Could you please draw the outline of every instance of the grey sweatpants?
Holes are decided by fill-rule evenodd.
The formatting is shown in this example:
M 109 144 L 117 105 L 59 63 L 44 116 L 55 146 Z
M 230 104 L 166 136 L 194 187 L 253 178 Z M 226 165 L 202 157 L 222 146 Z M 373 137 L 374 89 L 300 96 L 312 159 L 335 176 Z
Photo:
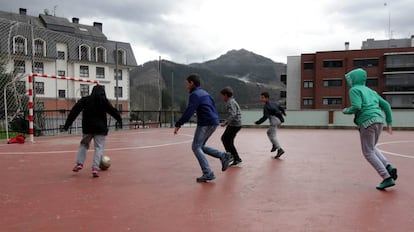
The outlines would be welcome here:
M 80 164 L 84 164 L 86 158 L 86 154 L 89 148 L 92 139 L 94 139 L 94 154 L 93 163 L 92 167 L 99 168 L 99 165 L 104 152 L 105 143 L 106 141 L 106 136 L 104 135 L 84 134 L 83 135 L 78 150 L 77 159 L 77 163 Z
M 267 131 L 267 135 L 271 143 L 277 147 L 275 148 L 280 148 L 280 145 L 277 138 L 277 128 L 281 123 L 280 119 L 275 116 L 271 116 L 269 117 L 270 125 Z
M 367 161 L 371 164 L 378 173 L 383 179 L 389 178 L 390 176 L 386 168 L 389 162 L 379 150 L 376 146 L 380 135 L 383 129 L 383 124 L 377 123 L 365 128 L 359 128 L 361 144 L 362 152 Z

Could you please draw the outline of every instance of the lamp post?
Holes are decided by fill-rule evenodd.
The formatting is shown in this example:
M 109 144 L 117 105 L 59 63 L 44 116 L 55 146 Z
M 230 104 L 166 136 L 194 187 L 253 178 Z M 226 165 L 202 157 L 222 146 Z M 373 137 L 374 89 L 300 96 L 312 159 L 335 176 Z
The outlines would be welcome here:
M 385 1 L 384 6 L 387 7 L 388 11 L 388 47 L 390 47 L 390 41 L 392 37 L 391 26 L 391 17 L 390 8 L 387 2 L 386 3 Z

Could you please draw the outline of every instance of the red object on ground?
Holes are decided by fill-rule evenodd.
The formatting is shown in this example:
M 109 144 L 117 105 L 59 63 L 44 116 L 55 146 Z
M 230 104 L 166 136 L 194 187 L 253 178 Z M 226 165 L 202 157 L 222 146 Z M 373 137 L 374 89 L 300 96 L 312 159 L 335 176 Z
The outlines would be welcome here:
M 12 138 L 8 141 L 8 144 L 16 143 L 23 144 L 25 141 L 25 136 L 21 134 L 18 135 Z

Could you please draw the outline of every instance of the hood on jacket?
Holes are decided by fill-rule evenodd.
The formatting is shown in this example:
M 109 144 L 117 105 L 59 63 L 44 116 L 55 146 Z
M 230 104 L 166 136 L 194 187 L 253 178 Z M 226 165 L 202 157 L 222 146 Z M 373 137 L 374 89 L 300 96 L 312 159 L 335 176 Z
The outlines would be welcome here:
M 96 104 L 97 106 L 101 106 L 107 104 L 108 100 L 106 95 L 104 86 L 102 85 L 95 85 L 92 90 L 90 97 L 92 104 Z
M 356 85 L 365 85 L 367 79 L 367 75 L 366 71 L 360 68 L 356 69 L 355 69 L 349 72 L 345 75 L 345 78 L 349 86 L 352 87 Z
M 95 85 L 92 90 L 91 95 L 92 96 L 96 97 L 100 96 L 101 97 L 105 97 L 106 99 L 106 96 L 105 89 L 103 85 Z

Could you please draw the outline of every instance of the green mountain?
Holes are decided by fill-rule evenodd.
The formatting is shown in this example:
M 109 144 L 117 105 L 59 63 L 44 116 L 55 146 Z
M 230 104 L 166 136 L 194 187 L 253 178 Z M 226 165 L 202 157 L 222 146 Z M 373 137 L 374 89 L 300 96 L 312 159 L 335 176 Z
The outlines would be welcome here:
M 253 53 L 243 49 L 230 51 L 216 59 L 202 63 L 196 63 L 188 65 L 179 64 L 165 60 L 148 62 L 141 66 L 131 71 L 130 86 L 131 110 L 159 110 L 160 103 L 162 106 L 162 110 L 170 110 L 172 105 L 172 98 L 174 102 L 173 110 L 183 110 L 186 106 L 188 98 L 188 94 L 185 85 L 187 76 L 192 73 L 197 73 L 202 77 L 201 87 L 209 92 L 215 100 L 218 110 L 221 111 L 225 108 L 220 97 L 220 90 L 228 85 L 233 88 L 235 97 L 242 109 L 262 108 L 262 103 L 259 101 L 260 93 L 267 90 L 270 93 L 273 100 L 284 103 L 284 99 L 280 97 L 281 91 L 285 91 L 285 86 L 280 80 L 280 76 L 286 73 L 286 64 L 276 63 L 265 57 Z M 162 96 L 161 101 L 159 97 L 161 92 Z

